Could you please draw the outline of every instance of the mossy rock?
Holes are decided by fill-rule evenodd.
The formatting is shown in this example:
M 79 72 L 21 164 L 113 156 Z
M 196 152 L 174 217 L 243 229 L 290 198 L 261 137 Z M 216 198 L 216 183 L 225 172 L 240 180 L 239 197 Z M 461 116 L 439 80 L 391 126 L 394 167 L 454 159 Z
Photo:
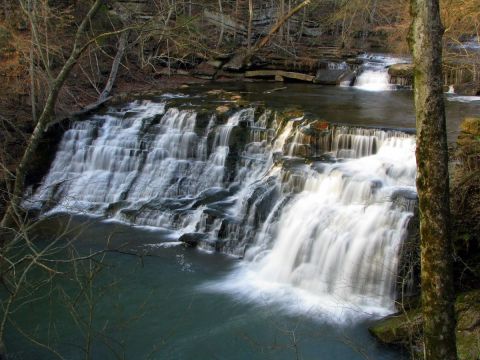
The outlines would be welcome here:
M 460 125 L 460 128 L 462 132 L 470 134 L 476 136 L 480 136 L 480 117 L 466 117 Z
M 455 308 L 457 319 L 456 335 L 457 339 L 457 351 L 459 360 L 478 360 L 480 356 L 480 289 L 459 294 L 456 299 Z M 370 333 L 374 336 L 381 342 L 385 344 L 407 347 L 414 350 L 421 348 L 422 322 L 421 309 L 417 308 L 408 311 L 402 314 L 394 315 L 385 318 L 379 321 L 369 329 Z
M 388 72 L 390 76 L 396 77 L 413 78 L 414 74 L 414 68 L 413 64 L 394 64 L 389 67 Z
M 391 345 L 399 345 L 408 347 L 412 339 L 417 338 L 421 335 L 421 327 L 422 323 L 421 318 L 421 309 L 414 309 L 402 314 L 395 314 L 381 320 L 376 324 L 369 328 L 370 333 L 376 337 L 380 342 Z

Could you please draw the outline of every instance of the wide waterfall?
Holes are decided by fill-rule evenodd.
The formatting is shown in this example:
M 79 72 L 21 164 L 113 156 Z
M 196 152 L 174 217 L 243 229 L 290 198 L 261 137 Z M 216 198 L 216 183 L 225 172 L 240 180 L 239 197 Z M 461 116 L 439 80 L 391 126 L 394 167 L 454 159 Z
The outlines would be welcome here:
M 162 99 L 162 101 L 137 101 L 76 122 L 65 132 L 50 170 L 41 185 L 24 202 L 25 206 L 46 215 L 58 212 L 80 213 L 137 225 L 170 230 L 174 239 L 209 250 L 217 250 L 244 258 L 241 268 L 228 285 L 218 285 L 217 289 L 263 293 L 262 289 L 289 289 L 306 298 L 314 298 L 341 308 L 349 307 L 359 311 L 391 311 L 394 304 L 399 254 L 416 201 L 415 178 L 414 136 L 401 131 L 342 126 L 258 106 L 242 107 L 226 112 L 208 111 Z

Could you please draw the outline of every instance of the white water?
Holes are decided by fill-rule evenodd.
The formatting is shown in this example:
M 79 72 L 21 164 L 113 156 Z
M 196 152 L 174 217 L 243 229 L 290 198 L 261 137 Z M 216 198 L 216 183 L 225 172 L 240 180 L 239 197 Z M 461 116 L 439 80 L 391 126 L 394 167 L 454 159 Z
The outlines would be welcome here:
M 452 101 L 466 103 L 476 102 L 480 102 L 480 96 L 469 96 L 455 95 L 453 94 L 446 97 L 448 101 Z
M 388 73 L 388 67 L 394 64 L 407 62 L 407 60 L 403 58 L 397 58 L 389 56 L 373 55 L 366 55 L 360 58 L 364 60 L 364 63 L 360 69 L 360 75 L 355 79 L 354 87 L 362 90 L 371 91 L 387 91 L 396 89 L 395 85 L 390 84 L 390 76 Z
M 65 134 L 49 173 L 33 197 L 25 202 L 47 211 L 84 212 L 91 215 L 104 216 L 137 225 L 168 228 L 177 236 L 192 233 L 203 235 L 202 249 L 211 250 L 221 243 L 225 252 L 245 257 L 242 267 L 225 281 L 209 288 L 236 293 L 256 301 L 282 301 L 291 311 L 309 311 L 313 308 L 336 321 L 373 313 L 386 313 L 393 310 L 398 253 L 413 210 L 405 205 L 403 192 L 415 193 L 414 137 L 401 132 L 336 126 L 313 134 L 309 122 L 302 118 L 290 119 L 280 131 L 281 124 L 272 111 L 256 114 L 253 108 L 241 109 L 220 125 L 214 113 L 201 127 L 196 111 L 166 108 L 165 104 L 145 102 L 131 104 L 125 109 L 76 123 Z M 241 123 L 249 135 L 233 166 L 227 167 L 231 150 L 230 137 Z M 301 157 L 315 157 L 329 155 L 334 162 L 314 162 L 308 166 Z M 175 246 L 177 242 L 161 246 Z

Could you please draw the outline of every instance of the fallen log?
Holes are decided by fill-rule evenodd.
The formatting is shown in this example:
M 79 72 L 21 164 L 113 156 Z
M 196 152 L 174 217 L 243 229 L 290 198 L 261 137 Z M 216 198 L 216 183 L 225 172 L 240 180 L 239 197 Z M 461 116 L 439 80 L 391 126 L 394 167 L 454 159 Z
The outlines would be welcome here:
M 293 79 L 308 82 L 313 82 L 315 76 L 305 74 L 301 73 L 291 72 L 280 70 L 255 70 L 251 71 L 246 71 L 244 76 L 248 78 L 251 77 L 277 77 Z

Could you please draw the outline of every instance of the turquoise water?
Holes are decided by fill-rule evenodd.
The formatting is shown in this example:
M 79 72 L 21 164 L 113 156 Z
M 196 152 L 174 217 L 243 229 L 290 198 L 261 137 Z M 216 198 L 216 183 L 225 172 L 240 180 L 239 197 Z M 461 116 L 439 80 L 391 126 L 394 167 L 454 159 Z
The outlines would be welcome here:
M 400 359 L 404 356 L 399 352 L 379 345 L 367 330 L 374 317 L 364 313 L 351 317 L 355 309 L 339 307 L 335 313 L 341 317 L 333 318 L 303 299 L 297 302 L 294 294 L 277 289 L 259 289 L 247 276 L 235 282 L 245 269 L 241 260 L 221 254 L 186 248 L 172 242 L 179 237 L 166 231 L 127 226 L 117 223 L 103 223 L 92 218 L 57 216 L 39 223 L 33 230 L 39 245 L 49 243 L 63 232 L 60 244 L 73 240 L 76 249 L 83 255 L 107 248 L 115 250 L 95 257 L 101 264 L 84 261 L 76 276 L 71 266 L 61 265 L 59 271 L 66 272 L 39 288 L 30 288 L 24 302 L 20 299 L 7 332 L 6 342 L 9 355 L 12 359 L 211 359 Z M 348 88 L 311 86 L 300 84 L 244 84 L 200 85 L 200 91 L 218 88 L 240 92 L 249 103 L 262 102 L 268 107 L 302 109 L 311 117 L 344 124 L 393 128 L 413 128 L 415 124 L 411 91 L 371 92 Z M 463 103 L 447 100 L 447 125 L 450 141 L 454 141 L 462 117 L 480 112 L 480 102 Z M 94 277 L 92 286 L 86 285 L 85 268 L 99 266 L 102 270 Z M 202 106 L 202 97 L 187 100 L 195 106 Z M 58 356 L 37 343 L 44 344 L 58 352 Z M 35 285 L 38 277 L 34 272 L 29 279 Z M 185 92 L 195 95 L 199 89 L 193 87 Z M 67 223 L 71 231 L 64 234 Z M 24 335 L 28 335 L 35 343 L 26 339 Z M 59 255 L 65 258 L 65 250 Z
M 207 253 L 181 246 L 165 247 L 151 247 L 144 244 L 156 244 L 163 239 L 168 241 L 168 234 L 141 228 L 134 228 L 116 223 L 102 223 L 84 217 L 74 217 L 69 223 L 72 230 L 64 239 L 75 239 L 76 246 L 82 254 L 105 247 L 105 241 L 109 241 L 109 247 L 121 251 L 108 253 L 103 260 L 104 269 L 95 277 L 93 287 L 80 292 L 70 279 L 73 274 L 59 277 L 55 284 L 61 283 L 74 301 L 80 319 L 89 319 L 84 294 L 90 294 L 94 304 L 91 354 L 93 359 L 358 359 L 400 359 L 401 354 L 378 345 L 367 331 L 368 322 L 336 324 L 322 318 L 321 314 L 307 311 L 290 313 L 281 303 L 258 299 L 253 301 L 227 293 L 206 290 L 205 285 L 220 283 L 239 266 L 240 260 L 215 253 Z M 84 359 L 86 332 L 79 329 L 65 305 L 64 296 L 53 289 L 52 295 L 21 308 L 15 317 L 18 324 L 38 340 L 49 343 L 66 359 Z M 14 359 L 54 359 L 56 355 L 37 347 L 12 330 L 7 338 L 9 352 Z M 34 230 L 40 239 L 49 240 L 61 231 L 67 221 L 65 215 L 44 221 Z M 132 253 L 143 254 L 135 257 Z M 47 293 L 45 288 L 40 293 Z

